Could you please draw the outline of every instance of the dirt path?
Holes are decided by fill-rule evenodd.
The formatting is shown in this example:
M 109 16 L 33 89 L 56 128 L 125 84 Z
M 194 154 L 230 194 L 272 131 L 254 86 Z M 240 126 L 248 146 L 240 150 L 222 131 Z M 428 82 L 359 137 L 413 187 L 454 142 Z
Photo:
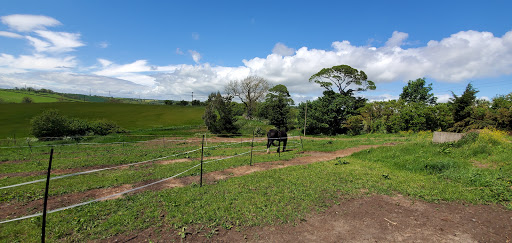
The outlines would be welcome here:
M 203 175 L 203 180 L 207 183 L 211 183 L 232 177 L 246 175 L 254 172 L 296 165 L 300 165 L 323 161 L 327 161 L 340 157 L 348 156 L 356 152 L 367 149 L 382 146 L 391 146 L 395 144 L 385 144 L 383 145 L 366 145 L 340 150 L 333 152 L 306 152 L 305 154 L 311 156 L 299 157 L 288 160 L 259 163 L 249 166 L 244 166 L 208 173 Z M 84 201 L 103 197 L 118 193 L 156 181 L 146 181 L 134 184 L 130 184 L 109 188 L 95 189 L 83 192 L 49 197 L 48 202 L 48 210 L 51 210 L 79 203 Z M 42 211 L 43 200 L 42 199 L 24 203 L 9 202 L 0 204 L 0 220 L 20 217 Z M 199 176 L 188 176 L 190 177 L 174 178 L 166 181 L 146 188 L 137 192 L 149 190 L 159 190 L 168 188 L 181 187 L 199 182 Z M 161 161 L 158 163 L 173 163 L 187 160 L 171 160 L 169 161 Z
M 313 214 L 306 218 L 305 222 L 301 222 L 296 225 L 285 225 L 247 228 L 240 231 L 234 230 L 222 230 L 211 240 L 217 242 L 366 242 L 497 242 L 510 243 L 512 239 L 512 211 L 493 205 L 464 205 L 456 203 L 428 203 L 421 201 L 414 201 L 400 195 L 396 196 L 374 195 L 360 198 L 340 201 L 340 205 L 334 206 L 322 213 Z M 205 236 L 193 235 L 186 241 L 206 241 Z M 150 234 L 137 239 L 158 238 Z
M 291 242 L 295 243 L 306 242 L 458 242 L 462 243 L 481 242 L 497 242 L 508 243 L 512 242 L 512 211 L 496 205 L 467 205 L 456 203 L 429 203 L 418 200 L 412 200 L 400 195 L 393 196 L 377 195 L 370 195 L 359 198 L 345 200 L 339 199 L 339 205 L 333 206 L 321 213 L 312 213 L 304 220 L 294 225 L 290 224 L 273 226 L 240 228 L 227 230 L 221 228 L 211 239 L 206 238 L 203 233 L 196 233 L 188 235 L 184 240 L 179 237 L 178 232 L 165 225 L 158 228 L 150 228 L 143 231 L 120 235 L 104 240 L 103 242 L 237 242 Z

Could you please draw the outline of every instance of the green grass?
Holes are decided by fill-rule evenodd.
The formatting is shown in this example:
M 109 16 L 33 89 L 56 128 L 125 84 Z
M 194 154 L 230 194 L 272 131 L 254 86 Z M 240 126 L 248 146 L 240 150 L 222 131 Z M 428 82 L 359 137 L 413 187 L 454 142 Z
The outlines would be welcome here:
M 329 151 L 365 144 L 380 144 L 392 141 L 401 141 L 397 146 L 364 150 L 351 156 L 330 161 L 258 172 L 221 181 L 213 185 L 198 186 L 194 184 L 186 187 L 136 194 L 120 199 L 95 203 L 48 215 L 48 238 L 53 241 L 83 241 L 107 238 L 117 234 L 132 233 L 152 227 L 167 226 L 166 232 L 176 234 L 184 227 L 202 235 L 209 235 L 220 227 L 228 229 L 299 222 L 312 212 L 322 211 L 348 198 L 377 193 L 391 195 L 397 193 L 431 202 L 450 201 L 485 204 L 495 203 L 504 205 L 512 210 L 512 164 L 509 159 L 512 155 L 512 143 L 487 140 L 483 138 L 454 144 L 431 144 L 431 134 L 403 134 L 400 139 L 389 136 L 362 136 L 332 140 L 304 140 L 305 149 Z M 35 241 L 39 239 L 40 217 L 16 222 L 0 225 L 0 241 Z M 138 173 L 165 173 L 179 167 L 159 165 L 155 167 L 149 166 L 138 172 L 126 170 L 121 174 L 103 175 L 108 184 L 113 185 L 116 178 L 122 180 L 141 177 Z M 207 165 L 206 171 L 213 171 L 247 164 L 247 158 L 237 158 Z M 208 151 L 208 156 L 229 155 L 241 152 L 245 149 L 235 146 L 228 149 L 220 148 Z M 276 154 L 255 156 L 256 163 L 273 160 Z M 62 185 L 51 182 L 58 190 L 67 188 L 63 180 Z M 301 155 L 296 153 L 285 153 L 286 159 Z M 70 187 L 84 182 L 74 181 L 68 183 Z M 91 178 L 88 183 L 103 183 Z
M 15 137 L 19 138 L 29 136 L 30 123 L 30 119 L 47 109 L 57 109 L 64 115 L 89 120 L 105 119 L 113 121 L 123 128 L 128 130 L 149 129 L 178 126 L 195 126 L 203 124 L 201 117 L 204 112 L 204 107 L 191 107 L 155 105 L 122 104 L 104 103 L 71 103 L 44 103 L 22 104 L 0 104 L 0 138 Z
M 23 98 L 24 97 L 28 97 L 32 99 L 34 103 L 39 103 L 60 102 L 80 102 L 80 100 L 68 98 L 58 94 L 38 93 L 31 91 L 12 90 L 6 89 L 0 89 L 0 97 L 4 102 L 9 103 L 21 103 Z

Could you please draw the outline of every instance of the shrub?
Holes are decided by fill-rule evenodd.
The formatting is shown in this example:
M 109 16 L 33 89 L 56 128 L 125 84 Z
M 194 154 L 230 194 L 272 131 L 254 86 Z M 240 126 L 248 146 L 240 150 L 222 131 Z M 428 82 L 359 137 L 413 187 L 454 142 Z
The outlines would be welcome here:
M 34 136 L 39 138 L 46 137 L 59 137 L 63 136 L 68 135 L 69 126 L 69 122 L 68 118 L 60 114 L 58 110 L 52 109 L 50 110 L 46 110 L 41 114 L 32 118 L 31 121 L 31 132 Z
M 36 116 L 31 119 L 31 134 L 38 138 L 51 137 L 76 136 L 81 136 L 89 134 L 104 135 L 114 133 L 123 132 L 124 130 L 119 127 L 116 123 L 108 120 L 99 120 L 91 123 L 85 120 L 74 118 L 69 118 L 60 114 L 58 110 L 53 109 L 44 111 L 41 115 Z
M 122 130 L 115 122 L 107 120 L 100 120 L 93 122 L 90 127 L 92 132 L 97 135 L 106 135 L 111 133 L 115 133 L 122 132 Z
M 76 118 L 69 118 L 68 121 L 68 131 L 66 135 L 71 136 L 71 135 L 76 136 L 76 135 L 80 136 L 87 135 L 91 130 L 91 126 L 87 121 Z
M 29 97 L 23 97 L 21 103 L 33 103 L 33 99 Z
M 353 116 L 349 117 L 345 123 L 344 127 L 347 128 L 348 131 L 347 131 L 349 135 L 360 135 L 362 132 L 364 127 L 363 123 L 363 119 L 362 116 L 358 115 L 357 116 Z

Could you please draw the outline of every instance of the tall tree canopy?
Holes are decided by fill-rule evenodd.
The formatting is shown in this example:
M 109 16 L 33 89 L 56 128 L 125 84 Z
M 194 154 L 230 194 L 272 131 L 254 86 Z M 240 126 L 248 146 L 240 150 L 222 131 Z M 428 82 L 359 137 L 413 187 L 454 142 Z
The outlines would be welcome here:
M 212 93 L 209 95 L 205 112 L 202 117 L 206 126 L 212 133 L 217 134 L 231 134 L 238 133 L 239 129 L 235 124 L 236 120 L 233 114 L 233 109 L 231 99 L 231 97 L 222 97 L 218 91 L 217 93 Z
M 288 128 L 288 126 L 292 119 L 291 114 L 291 107 L 289 107 L 295 103 L 291 98 L 286 86 L 280 84 L 271 88 L 266 96 L 265 102 L 263 103 L 262 108 L 259 113 L 264 118 L 268 119 L 270 124 L 276 126 L 279 130 Z
M 339 93 L 343 95 L 351 95 L 355 92 L 370 90 L 375 90 L 376 88 L 374 81 L 368 80 L 367 75 L 363 71 L 359 71 L 347 65 L 340 65 L 338 66 L 334 66 L 330 68 L 325 68 L 310 77 L 309 81 L 317 83 L 322 87 L 329 91 L 333 91 L 332 85 L 337 87 Z
M 476 99 L 476 95 L 479 91 L 474 88 L 470 82 L 466 88 L 464 92 L 460 97 L 456 95 L 452 92 L 453 98 L 450 99 L 450 103 L 452 104 L 453 114 L 455 125 L 451 130 L 458 132 L 462 131 L 469 126 L 471 114 L 472 112 L 472 108 L 475 103 Z
M 409 80 L 407 85 L 403 87 L 403 91 L 400 95 L 400 99 L 408 103 L 415 103 L 428 104 L 432 105 L 436 104 L 437 99 L 432 92 L 432 84 L 425 86 L 426 83 L 425 78 L 419 78 L 415 80 Z
M 358 109 L 364 106 L 366 102 L 366 99 L 338 93 L 331 90 L 323 91 L 323 96 L 311 102 L 308 102 L 307 113 L 307 127 L 306 129 L 308 134 L 327 134 L 332 135 L 339 134 L 343 134 L 347 132 L 346 121 L 352 116 L 358 115 Z M 305 108 L 305 103 L 301 103 L 299 106 L 299 112 L 297 118 L 299 124 L 304 124 Z
M 266 80 L 260 77 L 256 76 L 250 76 L 240 81 L 230 81 L 226 87 L 225 90 L 227 94 L 233 97 L 238 97 L 246 107 L 246 113 L 248 118 L 252 120 L 257 102 L 261 101 L 265 96 L 270 87 L 270 86 Z

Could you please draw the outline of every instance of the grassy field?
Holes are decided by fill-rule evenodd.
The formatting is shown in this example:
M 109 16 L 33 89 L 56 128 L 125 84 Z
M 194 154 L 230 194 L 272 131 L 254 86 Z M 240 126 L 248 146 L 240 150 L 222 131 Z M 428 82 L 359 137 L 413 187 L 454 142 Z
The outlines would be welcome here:
M 512 210 L 512 147 L 509 136 L 497 131 L 484 130 L 478 135 L 472 135 L 458 143 L 436 144 L 431 143 L 431 133 L 378 135 L 368 135 L 352 137 L 341 136 L 324 139 L 304 139 L 304 150 L 309 151 L 332 151 L 362 145 L 392 143 L 396 146 L 363 150 L 351 156 L 329 161 L 258 172 L 200 187 L 196 184 L 178 188 L 140 193 L 119 199 L 99 202 L 55 213 L 49 215 L 47 232 L 50 240 L 79 241 L 108 238 L 114 235 L 140 231 L 152 227 L 167 226 L 166 233 L 187 236 L 183 233 L 199 233 L 207 238 L 213 236 L 218 228 L 235 229 L 251 226 L 271 225 L 298 222 L 311 212 L 323 210 L 347 198 L 356 197 L 366 194 L 400 194 L 429 202 L 452 201 L 479 204 L 500 204 Z M 108 165 L 125 164 L 185 151 L 199 147 L 198 143 L 177 142 L 165 144 L 157 143 L 161 138 L 156 136 L 152 143 L 140 143 L 66 146 L 56 147 L 55 169 L 86 168 L 101 164 Z M 99 188 L 150 181 L 167 177 L 197 163 L 192 161 L 172 164 L 151 164 L 119 170 L 79 176 L 52 181 L 51 195 L 58 196 Z M 1 163 L 0 175 L 15 172 L 31 172 L 44 170 L 48 148 L 37 148 L 7 152 L 1 159 L 5 161 L 24 161 L 13 163 Z M 0 225 L 0 241 L 37 241 L 39 237 L 40 217 Z M 40 183 L 0 191 L 0 203 L 25 203 L 41 198 L 43 189 Z M 211 143 L 204 156 L 229 156 L 238 155 L 249 149 L 248 144 Z M 208 164 L 204 170 L 210 172 L 247 165 L 250 156 L 245 155 Z M 254 157 L 254 163 L 266 163 L 270 161 L 291 159 L 302 155 L 299 149 L 281 156 L 261 154 Z M 2 178 L 2 186 L 41 178 L 44 176 L 13 176 Z M 200 158 L 196 152 L 179 157 Z M 197 175 L 198 170 L 194 170 L 180 176 Z M 257 142 L 257 148 L 264 148 L 264 142 Z M 290 144 L 297 144 L 295 139 Z
M 154 105 L 121 104 L 109 103 L 77 103 L 65 102 L 63 103 L 43 103 L 21 104 L 0 104 L 0 138 L 15 137 L 19 138 L 29 136 L 30 119 L 47 109 L 57 109 L 63 114 L 72 117 L 76 117 L 88 120 L 107 119 L 115 122 L 124 129 L 132 130 L 141 129 L 152 129 L 165 127 L 194 125 L 195 126 L 203 124 L 201 117 L 204 112 L 204 107 L 191 107 Z
M 0 97 L 4 102 L 9 103 L 21 103 L 24 97 L 28 97 L 32 99 L 34 103 L 39 103 L 60 102 L 81 102 L 81 100 L 69 98 L 58 94 L 41 93 L 37 93 L 32 91 L 26 91 L 7 89 L 0 89 Z

